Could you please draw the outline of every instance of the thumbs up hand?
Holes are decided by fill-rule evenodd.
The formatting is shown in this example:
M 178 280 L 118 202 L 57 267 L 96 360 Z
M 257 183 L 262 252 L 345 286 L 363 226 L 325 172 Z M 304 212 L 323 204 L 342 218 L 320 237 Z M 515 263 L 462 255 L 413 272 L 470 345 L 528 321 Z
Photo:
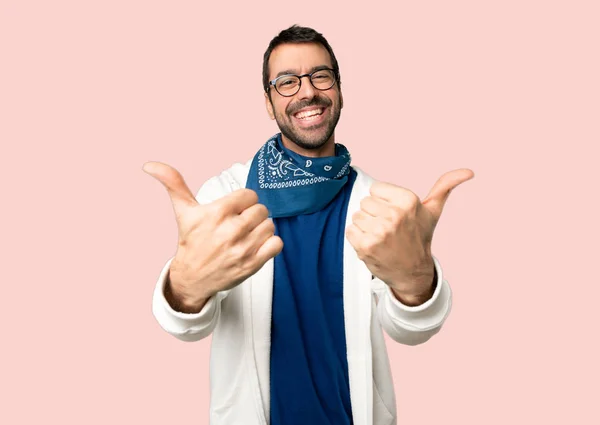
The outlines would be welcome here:
M 423 201 L 410 190 L 388 183 L 376 182 L 371 186 L 370 195 L 361 200 L 361 208 L 352 217 L 353 223 L 346 230 L 346 236 L 360 258 L 374 275 L 390 286 L 396 297 L 406 305 L 420 305 L 432 296 L 434 265 L 431 249 L 433 233 L 450 192 L 458 185 L 474 177 L 474 173 L 468 169 L 460 169 L 448 172 L 441 176 Z
M 274 235 L 275 228 L 272 220 L 268 219 L 268 212 L 265 206 L 258 203 L 258 197 L 254 191 L 247 189 L 241 189 L 207 205 L 202 205 L 198 203 L 179 172 L 168 165 L 157 162 L 147 162 L 142 169 L 164 185 L 172 201 L 178 229 L 178 247 L 174 258 L 170 266 L 170 295 L 179 310 L 187 313 L 198 312 L 209 298 L 217 292 L 233 288 L 255 273 L 271 258 L 277 255 L 283 249 L 283 243 L 279 237 Z

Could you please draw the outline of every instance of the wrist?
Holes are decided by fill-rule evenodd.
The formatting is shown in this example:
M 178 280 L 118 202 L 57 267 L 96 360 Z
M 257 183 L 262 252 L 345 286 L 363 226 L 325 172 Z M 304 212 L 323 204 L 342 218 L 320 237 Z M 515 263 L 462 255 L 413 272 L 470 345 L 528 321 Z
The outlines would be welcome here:
M 389 287 L 392 291 L 397 300 L 403 304 L 411 307 L 418 306 L 428 301 L 433 296 L 434 290 L 434 285 L 430 285 L 430 286 L 427 292 L 417 294 L 407 293 L 402 293 L 392 287 Z
M 204 296 L 192 298 L 184 295 L 183 291 L 176 290 L 170 278 L 170 273 L 168 273 L 164 289 L 164 296 L 171 307 L 178 312 L 190 314 L 199 313 L 210 297 L 211 296 Z
M 433 297 L 437 286 L 437 271 L 434 266 L 433 276 L 425 277 L 408 285 L 402 285 L 402 287 L 411 289 L 402 290 L 393 285 L 389 285 L 395 297 L 403 304 L 410 306 L 417 306 L 423 304 Z

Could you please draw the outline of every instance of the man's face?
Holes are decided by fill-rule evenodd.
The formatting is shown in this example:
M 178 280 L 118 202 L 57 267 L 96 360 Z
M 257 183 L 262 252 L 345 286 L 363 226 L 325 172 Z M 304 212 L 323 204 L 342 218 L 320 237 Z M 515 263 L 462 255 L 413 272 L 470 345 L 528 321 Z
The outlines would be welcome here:
M 296 94 L 290 97 L 281 96 L 272 86 L 270 90 L 270 97 L 265 93 L 267 110 L 271 118 L 276 120 L 284 138 L 306 150 L 313 150 L 321 148 L 329 141 L 333 144 L 335 128 L 339 119 L 343 101 L 337 81 L 331 89 L 322 91 L 315 88 L 311 83 L 308 77 L 302 77 L 300 90 Z M 288 74 L 300 75 L 310 73 L 320 67 L 332 68 L 331 58 L 327 50 L 321 45 L 317 43 L 302 43 L 298 44 L 283 44 L 277 47 L 272 51 L 269 61 L 269 81 L 281 75 Z

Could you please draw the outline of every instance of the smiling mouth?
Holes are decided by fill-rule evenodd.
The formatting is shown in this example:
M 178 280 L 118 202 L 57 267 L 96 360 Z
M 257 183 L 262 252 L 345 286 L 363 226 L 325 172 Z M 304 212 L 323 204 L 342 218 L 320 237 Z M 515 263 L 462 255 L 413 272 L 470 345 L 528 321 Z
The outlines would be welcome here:
M 324 110 L 324 108 L 316 108 L 306 111 L 302 111 L 295 114 L 294 115 L 295 118 L 305 122 L 308 122 L 316 120 L 323 114 Z

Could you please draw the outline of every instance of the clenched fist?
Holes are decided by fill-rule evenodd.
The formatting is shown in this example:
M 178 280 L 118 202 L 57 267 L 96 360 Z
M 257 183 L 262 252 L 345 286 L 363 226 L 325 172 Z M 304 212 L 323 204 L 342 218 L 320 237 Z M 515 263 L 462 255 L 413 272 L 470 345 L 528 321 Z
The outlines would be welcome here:
M 413 191 L 389 183 L 375 182 L 370 189 L 370 194 L 361 201 L 361 208 L 352 216 L 352 224 L 346 229 L 346 236 L 358 254 L 373 274 L 391 287 L 397 298 L 407 305 L 420 305 L 432 296 L 434 269 L 434 263 L 431 251 L 433 233 L 450 192 L 460 184 L 474 177 L 473 171 L 469 169 L 460 169 L 445 173 L 440 177 L 426 198 L 422 202 Z
M 268 212 L 265 206 L 258 203 L 258 197 L 254 191 L 247 189 L 241 189 L 207 205 L 202 205 L 198 203 L 179 172 L 170 166 L 157 162 L 147 162 L 142 169 L 165 185 L 172 202 L 177 222 L 179 239 L 176 254 L 170 266 L 169 283 L 164 292 L 171 306 L 182 312 L 191 313 L 199 312 L 210 297 L 220 291 L 231 289 L 259 270 L 267 261 L 277 255 L 283 249 L 283 243 L 279 237 L 274 235 L 274 224 L 268 217 Z

